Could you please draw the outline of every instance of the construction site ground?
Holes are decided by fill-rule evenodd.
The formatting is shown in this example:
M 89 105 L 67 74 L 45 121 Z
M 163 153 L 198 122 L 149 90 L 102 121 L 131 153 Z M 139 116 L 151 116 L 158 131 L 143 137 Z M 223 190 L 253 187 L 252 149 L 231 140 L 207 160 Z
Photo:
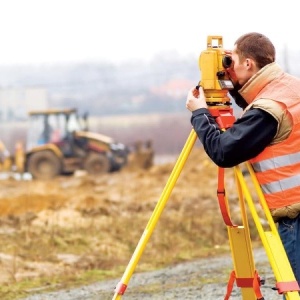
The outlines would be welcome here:
M 146 168 L 140 168 L 138 164 L 130 164 L 120 172 L 91 177 L 80 171 L 73 176 L 61 177 L 47 181 L 17 180 L 12 178 L 1 181 L 0 200 L 0 233 L 1 237 L 0 252 L 0 299 L 15 299 L 33 297 L 29 299 L 111 299 L 113 295 L 113 285 L 120 280 L 166 184 L 175 164 L 176 157 L 171 162 L 156 164 Z M 223 294 L 231 268 L 230 252 L 226 227 L 220 214 L 216 196 L 217 180 L 217 168 L 206 155 L 201 147 L 194 147 L 182 171 L 156 227 L 135 270 L 135 274 L 144 273 L 161 280 L 147 287 L 147 280 L 138 288 L 141 294 L 136 294 L 134 281 L 126 299 L 219 299 L 218 295 Z M 226 173 L 226 184 L 234 219 L 239 222 L 238 201 L 233 173 L 230 168 Z M 48 291 L 67 290 L 108 281 L 105 289 L 95 291 L 91 285 L 91 294 L 82 295 L 83 287 L 70 298 L 63 294 L 51 297 Z M 192 293 L 191 298 L 164 295 L 168 287 L 184 288 L 185 276 L 192 275 L 188 281 L 192 289 L 187 289 L 186 295 Z M 222 290 L 214 289 L 214 297 L 204 297 L 202 289 L 205 283 L 214 284 L 222 285 Z M 250 224 L 251 232 L 254 245 L 260 247 L 260 242 L 254 227 Z M 173 277 L 150 272 L 167 268 L 173 272 Z M 212 257 L 224 257 L 225 256 L 214 269 L 211 261 Z M 187 262 L 196 262 L 192 270 L 180 269 Z M 206 262 L 208 267 L 194 276 L 196 269 Z M 151 297 L 151 291 L 158 293 L 156 297 Z
M 203 300 L 205 299 L 224 300 L 227 289 L 227 284 L 232 265 L 230 254 L 224 254 L 222 255 L 212 256 L 168 266 L 168 267 L 148 272 L 136 273 L 132 276 L 129 285 L 121 299 L 128 300 L 176 300 L 182 299 L 187 300 Z M 115 294 L 114 289 L 120 279 L 99 282 L 75 288 L 62 290 L 41 295 L 40 294 L 32 295 L 22 300 L 111 300 Z M 274 276 L 267 259 L 264 248 L 256 248 L 254 251 L 254 258 L 259 271 L 266 283 L 260 289 L 262 294 L 266 300 L 282 300 L 283 296 L 279 294 L 274 288 L 275 284 Z M 229 298 L 232 300 L 247 300 L 247 298 L 242 298 L 241 291 L 235 285 Z

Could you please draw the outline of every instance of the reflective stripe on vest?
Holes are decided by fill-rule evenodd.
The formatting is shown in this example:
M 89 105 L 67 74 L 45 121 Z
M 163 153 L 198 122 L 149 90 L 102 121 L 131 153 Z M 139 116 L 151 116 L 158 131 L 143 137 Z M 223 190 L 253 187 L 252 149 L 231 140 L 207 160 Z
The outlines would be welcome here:
M 295 176 L 272 182 L 273 183 L 263 184 L 261 186 L 262 190 L 265 195 L 274 193 L 286 190 L 293 188 L 298 187 L 300 183 L 300 175 L 295 175 Z
M 276 168 L 292 165 L 300 162 L 300 152 L 296 152 L 298 153 L 289 154 L 277 157 L 275 157 L 261 161 L 260 162 L 252 163 L 253 168 L 255 172 L 262 172 Z
M 252 164 L 254 171 L 257 173 L 275 169 L 277 168 L 284 167 L 296 164 L 296 163 L 300 163 L 300 152 L 296 152 L 298 153 L 289 154 L 277 157 L 275 157 L 258 162 Z M 293 188 L 294 188 L 300 185 L 300 175 L 296 175 L 290 177 L 279 180 L 264 184 L 261 184 L 261 187 L 265 195 L 275 193 Z

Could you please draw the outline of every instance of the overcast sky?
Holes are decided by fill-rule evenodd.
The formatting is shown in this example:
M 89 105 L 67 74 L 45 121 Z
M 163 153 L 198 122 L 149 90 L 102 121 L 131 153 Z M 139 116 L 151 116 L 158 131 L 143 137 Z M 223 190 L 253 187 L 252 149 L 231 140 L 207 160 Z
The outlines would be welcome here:
M 222 35 L 224 42 L 224 48 L 230 49 L 235 41 L 241 34 L 251 31 L 259 31 L 270 37 L 279 52 L 286 44 L 288 48 L 300 48 L 298 1 L 294 0 L 279 1 L 269 0 L 253 0 L 249 1 L 229 0 L 224 1 L 218 0 L 206 1 L 198 0 L 25 0 L 0 0 L 0 64 L 33 64 L 78 61 L 102 61 L 119 62 L 136 59 L 143 60 L 149 60 L 158 53 L 176 51 L 181 55 L 191 54 L 197 57 L 202 50 L 206 49 L 206 39 L 208 35 Z

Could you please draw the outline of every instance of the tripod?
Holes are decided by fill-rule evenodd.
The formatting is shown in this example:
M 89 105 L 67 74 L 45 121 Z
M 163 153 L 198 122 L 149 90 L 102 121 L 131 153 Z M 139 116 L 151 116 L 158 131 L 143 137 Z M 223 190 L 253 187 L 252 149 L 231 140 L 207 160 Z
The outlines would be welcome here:
M 263 210 L 268 227 L 266 230 L 261 224 L 255 203 L 239 166 L 234 166 L 234 172 L 238 193 L 242 224 L 238 225 L 234 224 L 230 216 L 229 203 L 225 193 L 224 168 L 218 168 L 218 187 L 217 194 L 221 213 L 228 232 L 230 246 L 234 268 L 230 275 L 224 300 L 229 299 L 234 283 L 240 288 L 243 300 L 264 300 L 259 287 L 263 282 L 260 278 L 254 264 L 253 254 L 246 210 L 246 203 L 248 206 L 276 279 L 276 289 L 279 294 L 284 294 L 287 300 L 300 300 L 299 292 L 300 290 L 274 222 L 254 172 L 250 163 L 245 163 L 250 174 L 260 205 Z M 221 36 L 207 36 L 207 49 L 200 54 L 199 65 L 201 71 L 202 79 L 199 83 L 205 92 L 206 100 L 210 112 L 222 130 L 230 128 L 235 120 L 230 105 L 230 100 L 227 96 L 228 89 L 232 89 L 233 85 L 225 70 L 231 65 L 231 57 L 226 57 L 222 48 L 223 40 Z M 192 129 L 156 206 L 144 231 L 125 271 L 121 280 L 116 287 L 114 296 L 112 300 L 120 299 L 125 292 L 130 279 L 152 233 L 157 223 L 189 155 L 195 143 L 197 136 L 194 130 Z
M 253 199 L 241 170 L 239 166 L 234 167 L 234 171 L 239 198 L 239 204 L 241 213 L 242 225 L 237 225 L 233 223 L 231 219 L 228 201 L 225 193 L 224 178 L 224 169 L 219 167 L 218 174 L 218 189 L 217 193 L 221 213 L 227 228 L 234 268 L 230 275 L 224 300 L 229 299 L 234 283 L 240 288 L 243 300 L 264 300 L 259 287 L 263 282 L 260 278 L 255 268 L 246 210 L 246 203 L 247 203 L 276 279 L 276 289 L 279 294 L 284 294 L 287 300 L 300 300 L 298 292 L 300 290 L 295 278 L 275 224 L 268 208 L 262 192 L 250 163 L 245 163 L 249 172 L 266 219 L 269 229 L 265 230 L 262 225 Z M 112 300 L 120 299 L 125 292 L 131 277 L 146 246 L 148 241 L 154 230 L 174 187 L 194 145 L 197 138 L 196 132 L 192 129 L 186 142 L 179 156 L 157 204 L 140 239 L 121 280 L 115 288 L 115 293 Z M 218 109 L 212 111 L 213 115 L 228 127 L 232 118 L 230 119 L 231 111 Z

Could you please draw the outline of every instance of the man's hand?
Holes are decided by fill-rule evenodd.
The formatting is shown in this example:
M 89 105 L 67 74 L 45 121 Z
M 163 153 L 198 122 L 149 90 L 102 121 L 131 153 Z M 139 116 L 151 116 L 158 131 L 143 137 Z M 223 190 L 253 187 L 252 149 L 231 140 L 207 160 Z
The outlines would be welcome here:
M 186 103 L 186 108 L 192 112 L 198 109 L 203 108 L 207 108 L 206 98 L 202 87 L 200 85 L 199 89 L 193 88 L 188 92 Z

